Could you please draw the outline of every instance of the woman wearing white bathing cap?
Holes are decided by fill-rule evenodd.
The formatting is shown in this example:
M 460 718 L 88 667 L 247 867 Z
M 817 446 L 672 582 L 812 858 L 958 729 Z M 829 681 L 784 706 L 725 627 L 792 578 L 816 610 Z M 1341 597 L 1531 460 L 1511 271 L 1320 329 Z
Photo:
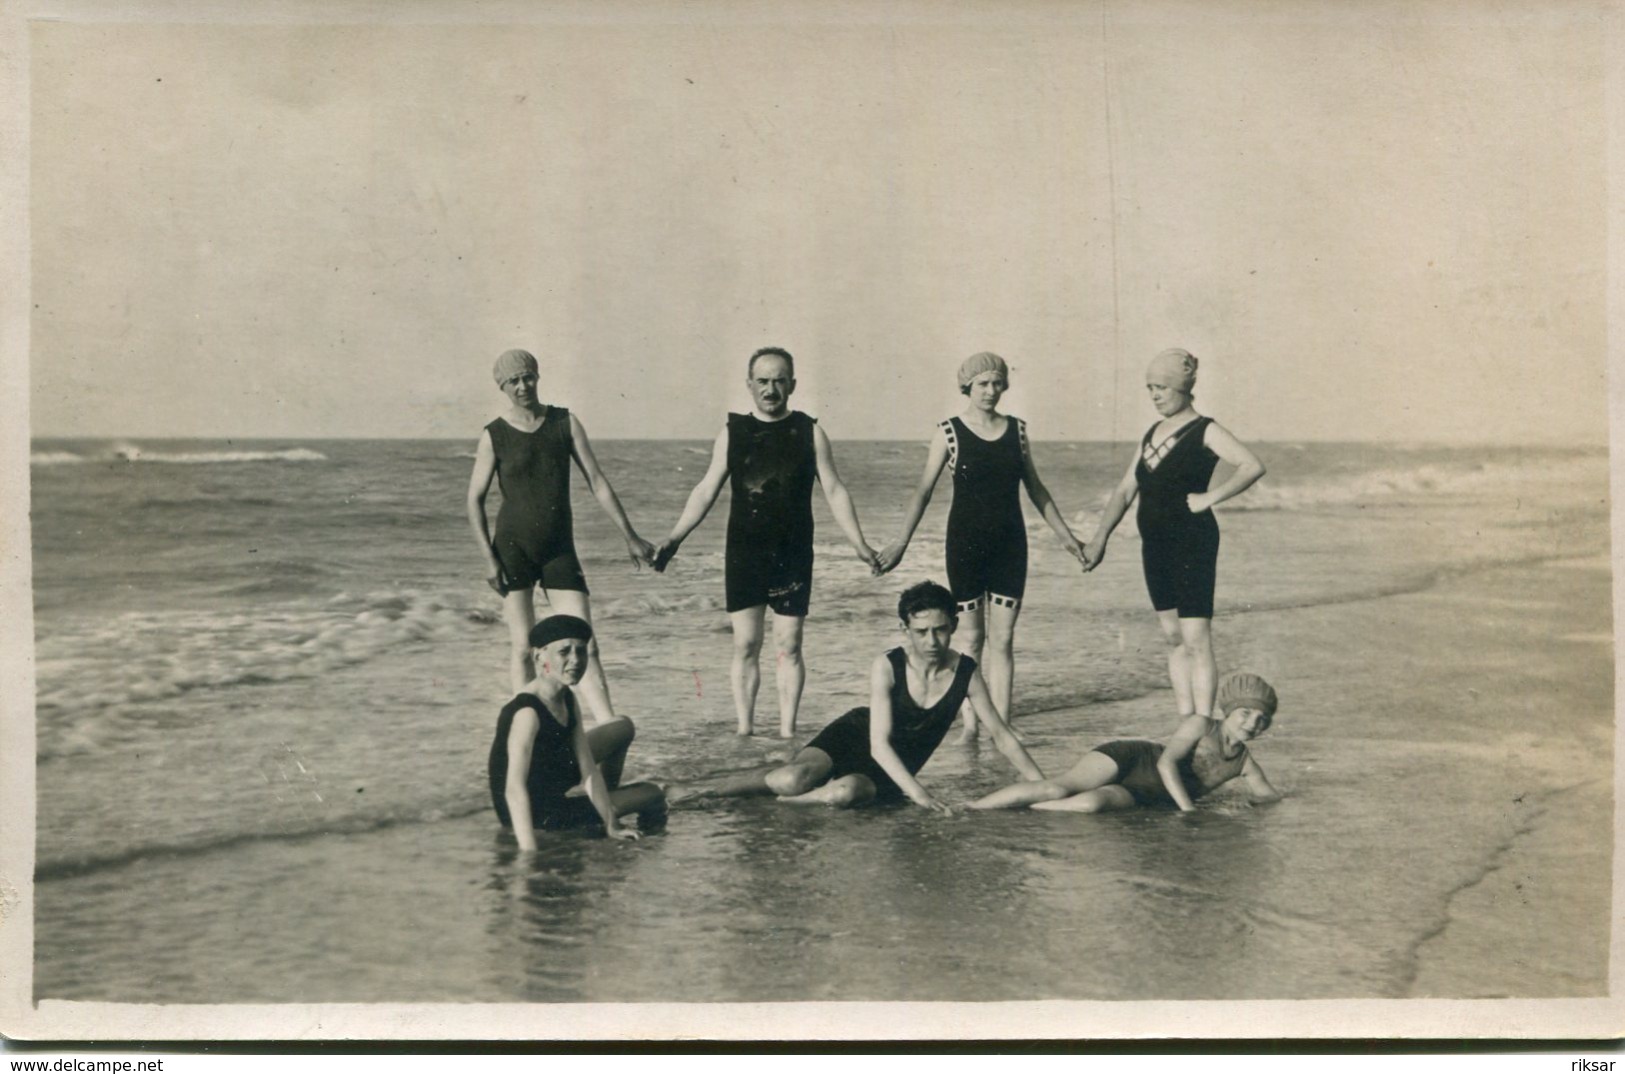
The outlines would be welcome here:
M 652 561 L 653 547 L 637 535 L 596 459 L 582 423 L 565 408 L 542 403 L 538 399 L 539 368 L 530 352 L 514 349 L 499 355 L 493 368 L 493 379 L 510 403 L 507 411 L 486 425 L 479 440 L 467 495 L 467 515 L 485 563 L 487 583 L 502 597 L 511 646 L 510 675 L 512 689 L 518 691 L 535 676 L 529 633 L 534 623 L 533 591 L 540 586 L 550 610 L 592 621 L 586 581 L 574 547 L 569 482 L 571 460 L 581 470 L 591 492 L 622 534 L 635 567 Z M 579 688 L 596 725 L 615 719 L 595 640 L 588 642 L 588 663 Z M 491 536 L 484 505 L 493 478 L 499 482 L 503 500 Z
M 1199 415 L 1192 404 L 1198 361 L 1186 350 L 1174 348 L 1160 352 L 1148 366 L 1146 383 L 1150 399 L 1160 418 L 1146 433 L 1123 478 L 1108 497 L 1099 526 L 1086 547 L 1086 570 L 1100 565 L 1109 537 L 1138 495 L 1137 521 L 1142 540 L 1142 561 L 1148 593 L 1171 648 L 1167 663 L 1180 716 L 1212 716 L 1217 674 L 1211 635 L 1219 530 L 1211 508 L 1245 491 L 1265 474 L 1265 467 L 1251 451 L 1213 419 Z M 1217 488 L 1208 488 L 1219 460 L 1236 468 Z
M 900 536 L 880 553 L 880 568 L 887 572 L 899 563 L 931 498 L 936 483 L 945 465 L 952 468 L 954 493 L 944 541 L 949 585 L 958 606 L 963 650 L 981 665 L 996 709 L 1008 721 L 1013 693 L 1013 634 L 1023 598 L 1028 566 L 1027 534 L 1020 499 L 1021 486 L 1069 553 L 1083 562 L 1083 550 L 1036 471 L 1024 421 L 998 412 L 998 403 L 1010 385 L 1008 367 L 1000 356 L 984 351 L 965 360 L 958 369 L 959 390 L 969 401 L 960 415 L 940 422 L 929 444 L 924 474 L 907 508 Z M 962 742 L 975 736 L 978 724 L 967 708 Z

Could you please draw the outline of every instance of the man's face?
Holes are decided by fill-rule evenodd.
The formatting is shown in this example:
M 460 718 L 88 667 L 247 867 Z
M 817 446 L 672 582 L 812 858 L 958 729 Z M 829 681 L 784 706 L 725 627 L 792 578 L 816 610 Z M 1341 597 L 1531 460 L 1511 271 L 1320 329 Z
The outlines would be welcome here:
M 791 376 L 789 363 L 778 355 L 767 355 L 757 359 L 748 374 L 747 382 L 752 394 L 755 407 L 762 413 L 770 417 L 776 417 L 785 413 L 788 408 L 788 401 L 795 388 L 795 379 Z
M 939 608 L 914 613 L 902 626 L 910 646 L 918 657 L 929 662 L 939 660 L 947 651 L 956 626 L 955 619 Z

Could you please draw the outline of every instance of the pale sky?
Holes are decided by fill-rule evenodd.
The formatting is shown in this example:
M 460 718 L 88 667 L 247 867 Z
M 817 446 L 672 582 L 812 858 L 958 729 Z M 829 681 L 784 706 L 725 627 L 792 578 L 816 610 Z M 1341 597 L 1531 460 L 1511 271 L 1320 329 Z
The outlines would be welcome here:
M 745 408 L 744 360 L 756 346 L 782 344 L 798 356 L 797 399 L 839 439 L 920 439 L 961 404 L 952 373 L 965 355 L 991 348 L 1015 367 L 1007 404 L 1042 439 L 1132 438 L 1154 418 L 1143 392 L 1143 365 L 1159 348 L 1182 344 L 1203 359 L 1197 403 L 1246 439 L 1606 441 L 1604 39 L 1595 5 L 1216 3 L 681 4 L 633 7 L 439 5 L 463 16 L 431 25 L 34 22 L 31 36 L 32 428 L 34 436 L 470 437 L 504 404 L 488 373 L 498 351 L 522 345 L 543 359 L 543 398 L 573 407 L 597 438 L 714 436 L 725 410 Z

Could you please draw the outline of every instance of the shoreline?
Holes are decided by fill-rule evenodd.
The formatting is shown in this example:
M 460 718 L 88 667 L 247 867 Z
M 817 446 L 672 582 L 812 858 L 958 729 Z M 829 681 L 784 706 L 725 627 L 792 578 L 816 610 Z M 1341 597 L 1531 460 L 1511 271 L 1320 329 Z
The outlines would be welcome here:
M 1221 671 L 1257 671 L 1283 691 L 1280 724 L 1259 749 L 1260 762 L 1290 801 L 1321 796 L 1314 769 L 1330 772 L 1341 735 L 1319 743 L 1308 736 L 1334 730 L 1320 725 L 1338 711 L 1339 649 L 1302 645 L 1303 636 L 1382 638 L 1388 660 L 1401 661 L 1414 646 L 1408 634 L 1428 624 L 1457 634 L 1427 638 L 1435 649 L 1478 652 L 1482 641 L 1469 618 L 1437 610 L 1464 603 L 1538 599 L 1550 610 L 1545 618 L 1527 617 L 1520 625 L 1529 635 L 1565 642 L 1587 664 L 1586 647 L 1600 647 L 1596 665 L 1606 669 L 1606 703 L 1593 704 L 1592 722 L 1570 741 L 1531 732 L 1516 690 L 1466 689 L 1478 699 L 1462 716 L 1419 704 L 1414 726 L 1433 729 L 1415 752 L 1428 755 L 1438 780 L 1505 778 L 1509 789 L 1500 798 L 1472 788 L 1486 803 L 1476 815 L 1501 831 L 1487 835 L 1475 860 L 1463 863 L 1461 879 L 1441 892 L 1433 924 L 1395 942 L 1401 998 L 1585 997 L 1607 994 L 1613 834 L 1611 563 L 1606 554 L 1564 554 L 1439 571 L 1423 586 L 1399 592 L 1291 608 L 1253 609 L 1220 617 L 1214 626 Z M 1108 737 L 1165 738 L 1172 730 L 1172 691 L 1165 687 L 1133 698 L 1020 714 L 1016 725 L 1031 732 L 1029 746 L 1047 772 Z M 1347 750 L 1395 730 L 1373 718 L 1343 744 Z M 1498 721 L 1507 733 L 1483 743 L 1470 738 Z M 1510 637 L 1500 647 L 1514 669 L 1520 647 Z M 1463 720 L 1472 728 L 1466 741 L 1454 740 Z M 1057 748 L 1062 738 L 1079 741 L 1070 754 Z M 1214 798 L 1242 794 L 1232 787 L 1219 791 Z M 1458 762 L 1456 777 L 1440 762 Z M 1418 606 L 1403 616 L 1394 612 L 1407 604 Z M 1596 618 L 1588 630 L 1573 620 Z M 1287 666 L 1286 653 L 1295 653 L 1298 665 Z M 1592 607 L 1570 614 L 1589 597 Z

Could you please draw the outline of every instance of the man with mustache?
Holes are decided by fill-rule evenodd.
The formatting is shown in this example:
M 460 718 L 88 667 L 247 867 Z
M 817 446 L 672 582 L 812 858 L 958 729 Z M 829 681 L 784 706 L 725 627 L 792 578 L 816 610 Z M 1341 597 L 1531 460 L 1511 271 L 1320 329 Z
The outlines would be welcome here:
M 819 482 L 834 517 L 862 561 L 878 574 L 877 553 L 865 542 L 854 506 L 836 470 L 829 440 L 811 416 L 789 409 L 789 399 L 795 388 L 794 360 L 787 350 L 769 346 L 753 353 L 746 370 L 753 401 L 752 414 L 732 414 L 716 440 L 707 472 L 691 493 L 680 519 L 655 554 L 654 569 L 663 571 L 684 539 L 701 523 L 719 495 L 724 481 L 731 479 L 732 498 L 726 545 L 726 604 L 734 639 L 731 679 L 740 735 L 752 735 L 755 701 L 760 683 L 759 660 L 767 608 L 773 609 L 781 738 L 793 737 L 805 675 L 801 646 L 804 621 L 809 609 L 813 559 L 812 485 Z

